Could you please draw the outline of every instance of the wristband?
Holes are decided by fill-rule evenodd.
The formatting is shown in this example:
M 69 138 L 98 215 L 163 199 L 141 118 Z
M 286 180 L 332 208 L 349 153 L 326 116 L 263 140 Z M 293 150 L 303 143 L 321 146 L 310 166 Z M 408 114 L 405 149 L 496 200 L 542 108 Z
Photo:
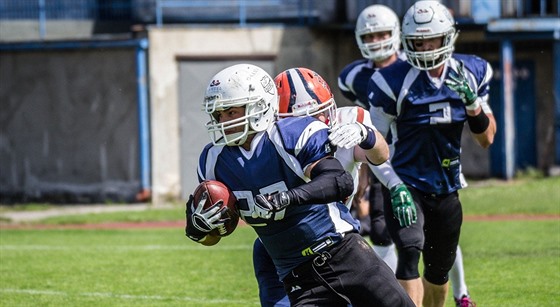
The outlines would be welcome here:
M 474 116 L 468 116 L 467 114 L 467 121 L 469 125 L 471 131 L 475 134 L 479 134 L 484 132 L 489 127 L 490 121 L 487 115 L 486 115 L 482 109 L 481 108 L 481 112 L 478 115 Z
M 480 102 L 478 96 L 476 99 L 471 102 L 465 104 L 465 108 L 468 110 L 474 111 L 475 110 L 479 107 L 480 107 Z
M 371 127 L 367 127 L 363 125 L 362 124 L 363 129 L 364 127 L 367 134 L 367 135 L 364 141 L 362 141 L 359 145 L 359 147 L 365 150 L 372 149 L 374 146 L 376 142 L 376 137 L 375 132 Z

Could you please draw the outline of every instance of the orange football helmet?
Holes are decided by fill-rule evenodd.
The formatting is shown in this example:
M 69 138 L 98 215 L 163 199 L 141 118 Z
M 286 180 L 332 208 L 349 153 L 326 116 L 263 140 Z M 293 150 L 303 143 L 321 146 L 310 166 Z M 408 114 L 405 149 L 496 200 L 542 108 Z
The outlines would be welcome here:
M 325 123 L 331 127 L 336 125 L 336 104 L 330 88 L 324 79 L 317 73 L 309 69 L 300 67 L 288 69 L 279 74 L 275 78 L 275 82 L 279 97 L 279 117 L 304 116 L 315 116 L 324 113 L 327 120 Z

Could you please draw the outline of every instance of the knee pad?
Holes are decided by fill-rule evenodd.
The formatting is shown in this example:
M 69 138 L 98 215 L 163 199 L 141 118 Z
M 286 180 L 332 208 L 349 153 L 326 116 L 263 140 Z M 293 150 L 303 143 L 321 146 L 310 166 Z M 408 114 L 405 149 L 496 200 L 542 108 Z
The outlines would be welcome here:
M 436 285 L 443 285 L 448 282 L 449 276 L 447 271 L 444 271 L 440 269 L 436 269 L 429 267 L 428 267 L 424 269 L 424 278 L 429 282 Z
M 418 267 L 421 251 L 421 250 L 413 246 L 409 247 L 398 249 L 398 262 L 397 269 L 395 274 L 397 279 L 404 280 L 410 280 L 415 279 L 420 277 Z
M 370 238 L 374 245 L 383 246 L 387 246 L 392 244 L 393 242 L 387 229 L 387 227 L 384 219 L 383 218 L 374 220 L 371 221 Z

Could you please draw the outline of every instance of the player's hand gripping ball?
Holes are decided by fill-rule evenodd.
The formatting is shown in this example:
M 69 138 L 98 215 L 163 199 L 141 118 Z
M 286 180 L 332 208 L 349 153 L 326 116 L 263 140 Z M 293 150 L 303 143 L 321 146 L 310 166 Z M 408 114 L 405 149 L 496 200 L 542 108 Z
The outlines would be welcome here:
M 193 202 L 194 206 L 198 206 L 203 196 L 203 192 L 207 192 L 207 198 L 202 209 L 207 209 L 220 201 L 221 220 L 224 221 L 224 227 L 221 229 L 213 229 L 210 234 L 216 236 L 227 236 L 235 230 L 239 221 L 239 214 L 236 205 L 236 198 L 231 190 L 221 182 L 213 180 L 205 180 L 197 186 L 193 194 Z

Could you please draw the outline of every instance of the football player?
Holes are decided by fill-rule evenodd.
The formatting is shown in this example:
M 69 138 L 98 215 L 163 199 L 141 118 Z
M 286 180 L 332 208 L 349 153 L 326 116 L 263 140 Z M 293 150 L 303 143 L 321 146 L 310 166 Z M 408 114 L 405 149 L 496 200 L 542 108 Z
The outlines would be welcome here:
M 218 72 L 211 80 L 206 90 L 203 108 L 211 120 L 206 126 L 212 140 L 201 152 L 197 173 L 200 182 L 205 179 L 218 180 L 230 188 L 236 196 L 240 217 L 255 230 L 270 256 L 292 306 L 315 305 L 356 305 L 413 306 L 412 302 L 389 269 L 375 254 L 363 248 L 368 244 L 358 233 L 359 226 L 341 200 L 346 199 L 353 192 L 353 178 L 333 156 L 328 137 L 329 126 L 311 117 L 294 117 L 275 122 L 278 106 L 278 94 L 272 78 L 260 68 L 249 64 L 237 64 Z M 219 242 L 209 233 L 224 223 L 221 213 L 214 205 L 204 210 L 195 210 L 192 195 L 187 203 L 187 216 L 186 235 L 192 240 L 205 244 Z
M 492 144 L 496 130 L 495 120 L 487 102 L 492 70 L 488 62 L 476 56 L 453 53 L 457 33 L 454 20 L 447 8 L 437 1 L 417 1 L 406 13 L 403 19 L 401 41 L 408 61 L 395 63 L 374 73 L 368 85 L 368 95 L 373 122 L 382 134 L 386 135 L 391 131 L 393 148 L 391 162 L 394 170 L 405 183 L 411 192 L 418 211 L 418 223 L 403 228 L 386 213 L 391 207 L 390 202 L 385 201 L 385 214 L 387 226 L 398 249 L 398 263 L 396 276 L 418 306 L 444 306 L 448 288 L 448 274 L 455 260 L 462 221 L 462 209 L 458 194 L 461 184 L 460 152 L 463 127 L 467 121 L 472 135 L 479 145 L 486 149 Z M 421 279 L 417 268 L 421 252 L 425 268 Z
M 289 118 L 301 116 L 312 116 L 329 125 L 331 129 L 329 139 L 332 145 L 337 146 L 335 156 L 346 170 L 353 176 L 355 184 L 358 179 L 358 171 L 362 163 L 369 163 L 378 165 L 388 160 L 388 147 L 383 138 L 372 124 L 368 111 L 360 107 L 347 107 L 337 108 L 333 95 L 328 85 L 320 75 L 309 69 L 300 67 L 286 70 L 276 76 L 275 81 L 280 100 L 279 113 L 279 118 Z M 255 272 L 259 287 L 259 293 L 262 306 L 289 306 L 284 290 L 275 271 L 271 266 L 272 261 L 262 243 L 257 239 L 254 244 L 253 255 L 253 261 Z M 401 218 L 405 224 L 410 224 L 414 218 L 414 208 L 403 204 Z M 352 202 L 352 195 L 346 201 L 348 208 Z M 383 275 L 388 271 L 382 270 Z M 411 201 L 407 204 L 413 205 Z
M 355 29 L 355 38 L 363 58 L 347 65 L 341 72 L 338 79 L 339 89 L 344 96 L 357 105 L 369 109 L 367 94 L 367 85 L 372 75 L 378 70 L 397 62 L 406 61 L 406 55 L 400 51 L 400 23 L 396 14 L 388 6 L 377 4 L 366 7 L 358 16 Z M 360 216 L 360 212 L 369 212 L 369 216 L 362 214 L 361 224 L 362 228 L 362 234 L 370 236 L 374 249 L 383 260 L 390 266 L 392 270 L 396 272 L 397 260 L 396 249 L 387 230 L 383 210 L 383 204 L 382 187 L 391 188 L 402 182 L 393 176 L 396 180 L 380 182 L 378 176 L 391 171 L 388 163 L 378 167 L 370 166 L 371 171 L 377 176 L 372 176 L 366 167 L 361 170 L 359 186 L 367 188 L 358 189 L 355 195 L 353 207 L 357 209 L 365 207 L 366 211 L 356 210 Z M 465 279 L 464 268 L 461 249 L 458 245 L 456 259 L 449 274 L 453 290 L 453 294 L 458 306 L 474 306 L 475 304 L 470 297 Z M 467 186 L 466 181 L 463 180 L 463 187 Z M 364 229 L 368 230 L 364 234 Z
M 400 45 L 400 23 L 396 14 L 388 6 L 377 4 L 366 7 L 358 16 L 355 29 L 355 39 L 364 59 L 357 60 L 344 67 L 338 78 L 338 85 L 342 94 L 355 104 L 369 110 L 369 105 L 367 99 L 367 85 L 373 73 L 381 68 L 388 66 L 398 61 L 402 61 L 399 51 Z M 358 190 L 354 198 L 353 207 L 360 218 L 364 235 L 369 235 L 374 249 L 381 258 L 395 271 L 397 263 L 396 249 L 386 228 L 383 207 L 382 184 L 376 176 L 371 175 L 367 168 L 362 168 L 359 186 L 367 188 Z M 390 189 L 403 182 L 394 181 L 385 183 Z M 370 168 L 376 173 L 382 173 L 383 171 L 375 167 Z

